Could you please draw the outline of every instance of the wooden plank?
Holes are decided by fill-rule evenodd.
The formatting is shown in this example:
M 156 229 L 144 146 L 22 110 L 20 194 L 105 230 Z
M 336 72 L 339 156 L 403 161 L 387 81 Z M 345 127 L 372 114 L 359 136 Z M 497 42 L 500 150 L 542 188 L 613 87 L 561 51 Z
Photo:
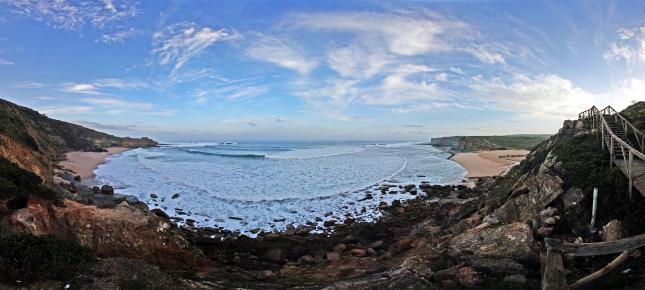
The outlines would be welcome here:
M 542 290 L 556 290 L 567 289 L 566 276 L 563 263 L 562 254 L 559 250 L 550 248 L 547 250 L 544 273 L 542 277 Z
M 600 242 L 594 243 L 560 243 L 559 240 L 551 239 L 545 239 L 548 249 L 553 249 L 558 250 L 569 256 L 586 256 L 603 255 L 622 252 L 645 246 L 645 234 L 635 236 L 613 241 Z

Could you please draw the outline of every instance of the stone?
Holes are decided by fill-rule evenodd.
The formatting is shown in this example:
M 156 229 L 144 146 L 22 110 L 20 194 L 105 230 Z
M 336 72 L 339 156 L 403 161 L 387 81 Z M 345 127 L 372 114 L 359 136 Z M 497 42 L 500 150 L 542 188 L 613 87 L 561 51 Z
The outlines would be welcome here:
M 405 191 L 409 192 L 413 189 L 416 188 L 416 185 L 412 184 L 409 184 L 404 186 Z
M 154 208 L 156 209 L 151 210 L 152 213 L 158 216 L 167 220 L 170 220 L 170 218 L 168 214 L 167 214 L 162 210 L 158 208 Z
M 172 195 L 171 198 L 171 199 L 175 199 L 179 198 L 180 194 L 178 193 L 176 193 Z
M 339 253 L 333 252 L 330 252 L 326 253 L 326 259 L 330 262 L 334 263 L 335 262 L 339 262 L 341 258 Z
M 114 195 L 114 188 L 112 186 L 108 185 L 103 185 L 100 190 L 101 195 L 102 194 L 109 195 Z
M 260 272 L 258 276 L 259 280 L 264 281 L 272 281 L 276 279 L 277 277 L 275 273 L 273 271 L 269 270 L 264 270 Z
M 524 223 L 517 222 L 510 224 L 493 227 L 478 227 L 470 229 L 463 233 L 454 237 L 448 241 L 447 248 L 447 254 L 452 257 L 463 259 L 506 259 L 510 258 L 520 261 L 525 261 L 535 259 L 538 255 L 538 247 L 533 237 L 533 231 L 531 227 Z
M 81 181 L 81 176 L 79 175 L 75 175 L 73 179 L 76 181 Z
M 341 243 L 337 244 L 337 245 L 333 247 L 333 252 L 341 253 L 342 252 L 346 250 L 347 249 L 347 245 L 342 243 Z
M 363 257 L 367 255 L 367 251 L 365 249 L 359 248 L 354 249 L 350 250 L 350 254 L 351 254 L 358 257 Z
M 332 216 L 333 214 L 334 213 L 330 211 L 328 212 L 327 212 L 323 215 L 326 217 Z
M 511 275 L 507 276 L 503 279 L 503 282 L 513 284 L 526 284 L 527 280 L 524 274 L 515 274 L 515 275 Z
M 331 227 L 335 225 L 337 221 L 335 220 L 327 220 L 329 221 L 324 221 L 323 225 L 326 227 Z
M 494 219 L 503 224 L 507 224 L 515 222 L 522 222 L 527 220 L 532 216 L 538 213 L 554 200 L 560 196 L 563 192 L 563 182 L 559 176 L 554 176 L 547 174 L 538 174 L 527 179 L 524 183 L 525 189 L 521 190 L 527 192 L 513 198 L 497 209 L 493 213 L 494 218 L 487 218 L 486 220 Z
M 622 239 L 624 236 L 623 225 L 621 221 L 614 219 L 602 227 L 601 238 L 604 241 L 612 241 Z
M 537 234 L 541 236 L 542 237 L 550 237 L 552 234 L 554 230 L 554 228 L 552 227 L 541 227 L 537 230 Z
M 387 209 L 388 205 L 387 203 L 388 202 L 383 201 L 379 202 L 378 208 L 382 210 Z
M 462 267 L 457 270 L 457 274 L 458 282 L 462 285 L 470 288 L 482 282 L 482 278 L 479 276 L 481 276 L 474 268 L 470 267 Z
M 301 256 L 300 259 L 299 259 L 301 263 L 309 264 L 313 264 L 315 262 L 315 258 L 313 256 L 309 255 L 305 255 Z
M 367 252 L 368 255 L 372 256 L 376 256 L 378 253 L 372 248 L 367 248 L 366 252 Z
M 397 207 L 401 206 L 401 201 L 399 200 L 393 200 L 391 206 L 392 207 Z
M 264 258 L 270 261 L 281 263 L 284 262 L 287 253 L 285 249 L 279 248 L 274 248 L 267 250 L 264 254 Z
M 118 257 L 134 259 L 171 268 L 188 269 L 203 271 L 208 268 L 208 260 L 200 250 L 194 247 L 183 237 L 179 233 L 169 220 L 164 219 L 149 211 L 134 207 L 126 206 L 119 206 L 109 209 L 104 209 L 82 204 L 69 200 L 62 200 L 64 206 L 56 206 L 50 202 L 34 198 L 30 198 L 26 207 L 15 211 L 5 218 L 16 231 L 36 235 L 52 235 L 62 239 L 76 241 L 83 245 L 92 249 L 99 258 Z
M 157 199 L 159 197 L 155 194 L 153 193 L 149 195 L 151 196 L 150 197 L 153 199 Z

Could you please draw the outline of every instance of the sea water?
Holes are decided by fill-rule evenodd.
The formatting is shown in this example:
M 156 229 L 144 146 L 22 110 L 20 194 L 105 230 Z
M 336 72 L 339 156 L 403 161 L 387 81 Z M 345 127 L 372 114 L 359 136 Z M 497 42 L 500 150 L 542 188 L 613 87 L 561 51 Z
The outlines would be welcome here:
M 258 228 L 268 231 L 281 230 L 289 224 L 295 225 L 314 222 L 317 218 L 342 220 L 348 216 L 360 221 L 372 221 L 381 215 L 377 205 L 383 201 L 390 203 L 395 199 L 403 200 L 416 197 L 408 193 L 383 194 L 376 188 L 383 183 L 403 184 L 424 182 L 441 185 L 451 184 L 461 181 L 467 174 L 462 167 L 446 158 L 450 155 L 431 146 L 412 143 L 387 143 L 377 144 L 350 142 L 320 142 L 314 143 L 276 142 L 211 143 L 175 143 L 153 148 L 136 149 L 112 156 L 95 171 L 98 183 L 114 185 L 116 193 L 132 195 L 149 204 L 150 208 L 163 208 L 169 215 L 195 220 L 197 225 L 218 227 L 242 233 Z M 370 193 L 374 198 L 364 199 Z M 158 196 L 153 200 L 151 194 Z M 330 211 L 333 215 L 325 216 Z

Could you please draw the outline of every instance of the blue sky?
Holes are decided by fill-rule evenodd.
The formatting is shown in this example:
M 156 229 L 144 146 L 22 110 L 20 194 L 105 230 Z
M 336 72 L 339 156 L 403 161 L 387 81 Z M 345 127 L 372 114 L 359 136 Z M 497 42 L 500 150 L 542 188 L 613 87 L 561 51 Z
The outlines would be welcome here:
M 625 108 L 631 101 L 645 99 L 645 4 L 641 1 L 426 1 L 404 2 L 374 1 L 94 1 L 0 0 L 0 97 L 37 109 L 48 116 L 120 135 L 149 136 L 163 140 L 278 140 L 282 139 L 333 140 L 424 140 L 432 136 L 472 134 L 554 133 L 564 120 L 595 104 Z

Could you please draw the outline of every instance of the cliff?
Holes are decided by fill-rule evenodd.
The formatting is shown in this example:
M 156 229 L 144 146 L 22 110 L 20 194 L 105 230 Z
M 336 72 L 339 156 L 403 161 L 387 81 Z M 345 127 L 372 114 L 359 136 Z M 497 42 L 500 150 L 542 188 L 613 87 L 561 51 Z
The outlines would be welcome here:
M 0 99 L 0 148 L 0 156 L 17 164 L 21 167 L 35 173 L 48 183 L 52 183 L 52 165 L 59 161 L 63 153 L 69 151 L 95 151 L 112 146 L 135 147 L 144 147 L 157 146 L 156 142 L 148 138 L 122 138 L 100 132 L 77 125 L 49 118 L 31 109 L 14 104 L 5 100 Z
M 551 135 L 533 134 L 522 134 L 518 135 L 490 136 L 459 136 L 441 137 L 431 138 L 431 145 L 439 147 L 447 147 L 454 151 L 469 152 L 484 150 L 522 149 L 530 150 L 536 145 L 549 137 Z

